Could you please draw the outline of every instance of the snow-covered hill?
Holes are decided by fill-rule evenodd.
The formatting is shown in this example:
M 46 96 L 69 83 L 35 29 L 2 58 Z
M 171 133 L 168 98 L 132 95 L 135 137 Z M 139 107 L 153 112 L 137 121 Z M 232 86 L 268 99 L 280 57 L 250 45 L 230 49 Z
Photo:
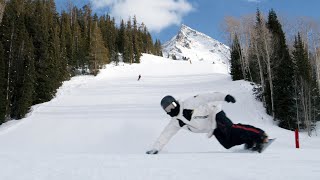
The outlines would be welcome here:
M 168 57 L 173 58 L 173 54 L 177 59 L 190 60 L 193 62 L 196 61 L 204 61 L 215 64 L 221 64 L 227 67 L 230 57 L 230 51 L 229 47 L 214 39 L 185 25 L 182 25 L 178 34 L 169 41 L 163 44 L 163 53 L 164 57 Z
M 309 137 L 301 132 L 301 150 L 294 149 L 294 133 L 277 127 L 266 113 L 260 102 L 256 101 L 251 92 L 251 86 L 248 82 L 242 81 L 233 82 L 228 74 L 221 73 L 223 71 L 213 64 L 201 63 L 190 63 L 186 61 L 173 61 L 160 57 L 144 54 L 140 64 L 114 66 L 109 64 L 97 77 L 87 76 L 75 77 L 64 83 L 52 101 L 35 106 L 27 118 L 17 121 L 12 121 L 0 126 L 0 179 L 17 180 L 102 180 L 106 179 L 121 180 L 193 180 L 197 179 L 206 180 L 218 179 L 222 180 L 239 179 L 280 180 L 284 179 L 297 180 L 305 179 L 312 180 L 318 180 L 320 176 L 320 137 Z M 169 94 L 181 99 L 200 93 L 218 91 L 234 95 L 237 101 L 235 104 L 224 103 L 223 106 L 228 116 L 234 121 L 253 125 L 262 128 L 272 137 L 278 138 L 264 153 L 245 153 L 240 146 L 227 150 L 220 145 L 215 138 L 208 139 L 205 134 L 194 134 L 181 129 L 159 155 L 147 155 L 146 153 L 170 119 L 160 107 L 160 101 L 162 97 Z M 137 82 L 138 74 L 142 76 L 141 80 Z

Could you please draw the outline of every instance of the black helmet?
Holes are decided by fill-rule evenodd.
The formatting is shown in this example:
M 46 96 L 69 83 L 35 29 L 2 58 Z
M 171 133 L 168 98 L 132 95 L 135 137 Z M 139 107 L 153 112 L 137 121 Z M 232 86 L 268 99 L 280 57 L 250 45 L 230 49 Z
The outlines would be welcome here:
M 174 100 L 176 99 L 169 95 L 165 96 L 161 101 L 161 103 L 160 103 L 162 107 L 166 112 L 168 114 L 172 117 L 177 116 L 179 113 L 180 106 L 178 102 L 178 101 Z

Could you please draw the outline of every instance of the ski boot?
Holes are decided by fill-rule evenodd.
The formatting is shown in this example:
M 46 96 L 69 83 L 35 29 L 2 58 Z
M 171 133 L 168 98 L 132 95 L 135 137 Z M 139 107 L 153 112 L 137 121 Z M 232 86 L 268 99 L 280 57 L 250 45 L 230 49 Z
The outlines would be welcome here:
M 255 143 L 254 144 L 251 149 L 252 151 L 256 151 L 260 153 L 263 151 L 264 147 L 268 142 L 269 141 L 268 137 L 266 133 L 262 133 L 264 134 L 262 135 L 260 140 Z

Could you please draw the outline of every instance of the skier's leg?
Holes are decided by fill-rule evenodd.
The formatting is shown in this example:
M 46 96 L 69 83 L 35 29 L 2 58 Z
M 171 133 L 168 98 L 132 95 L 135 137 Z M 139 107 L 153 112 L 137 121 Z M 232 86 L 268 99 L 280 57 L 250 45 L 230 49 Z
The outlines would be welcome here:
M 236 145 L 239 145 L 244 143 L 246 144 L 245 148 L 247 149 L 251 148 L 255 145 L 263 143 L 266 141 L 267 137 L 268 137 L 263 130 L 260 129 L 250 125 L 240 124 L 234 124 L 231 129 L 231 131 L 230 133 L 232 138 L 232 142 Z
M 217 128 L 219 128 L 224 134 L 228 134 L 233 124 L 231 120 L 227 117 L 224 111 L 220 111 L 220 112 L 216 114 L 216 118 Z
M 233 124 L 231 120 L 227 117 L 223 111 L 221 111 L 216 115 L 217 129 L 220 131 L 214 132 L 214 134 L 218 140 L 224 147 L 228 149 L 236 145 L 246 144 L 248 148 L 250 148 L 255 144 L 263 143 L 267 137 L 267 136 L 264 131 L 260 129 L 250 125 L 238 124 Z
M 220 112 L 216 114 L 216 117 L 217 127 L 214 131 L 213 133 L 221 145 L 228 149 L 234 146 L 232 142 L 231 143 L 230 134 L 231 128 L 233 124 L 231 120 L 230 119 L 226 117 L 225 113 L 222 111 L 220 111 Z
M 234 145 L 230 144 L 230 142 L 226 135 L 218 128 L 216 128 L 213 133 L 218 141 L 219 141 L 220 144 L 227 149 L 231 148 Z

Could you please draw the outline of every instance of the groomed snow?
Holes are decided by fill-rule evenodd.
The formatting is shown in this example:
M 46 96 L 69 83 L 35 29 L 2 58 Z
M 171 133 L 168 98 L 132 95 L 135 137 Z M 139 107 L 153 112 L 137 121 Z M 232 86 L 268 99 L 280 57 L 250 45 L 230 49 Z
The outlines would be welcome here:
M 121 64 L 119 66 L 109 65 L 97 77 L 89 76 L 75 77 L 65 83 L 58 91 L 56 98 L 49 102 L 34 106 L 28 117 L 18 121 L 11 121 L 0 126 L 0 180 L 104 180 L 108 179 L 135 180 L 234 180 L 238 179 L 255 180 L 300 180 L 304 179 L 315 180 L 320 179 L 320 140 L 318 136 L 309 137 L 304 133 L 300 134 L 301 149 L 295 149 L 294 138 L 294 133 L 277 127 L 265 112 L 260 102 L 256 101 L 252 95 L 250 83 L 243 81 L 232 81 L 224 66 L 200 62 L 174 61 L 150 55 L 144 54 L 142 58 L 142 63 L 133 65 Z M 208 139 L 205 134 L 196 134 L 181 130 L 158 155 L 148 155 L 144 152 L 149 150 L 164 127 L 169 121 L 169 117 L 163 112 L 159 104 L 162 97 L 169 94 L 181 99 L 200 93 L 218 91 L 232 94 L 238 101 L 234 104 L 223 103 L 224 108 L 228 116 L 234 121 L 253 125 L 264 129 L 271 138 L 278 138 L 263 154 L 245 152 L 241 145 L 228 150 L 224 149 L 215 138 Z M 138 74 L 142 76 L 141 80 L 137 82 Z

